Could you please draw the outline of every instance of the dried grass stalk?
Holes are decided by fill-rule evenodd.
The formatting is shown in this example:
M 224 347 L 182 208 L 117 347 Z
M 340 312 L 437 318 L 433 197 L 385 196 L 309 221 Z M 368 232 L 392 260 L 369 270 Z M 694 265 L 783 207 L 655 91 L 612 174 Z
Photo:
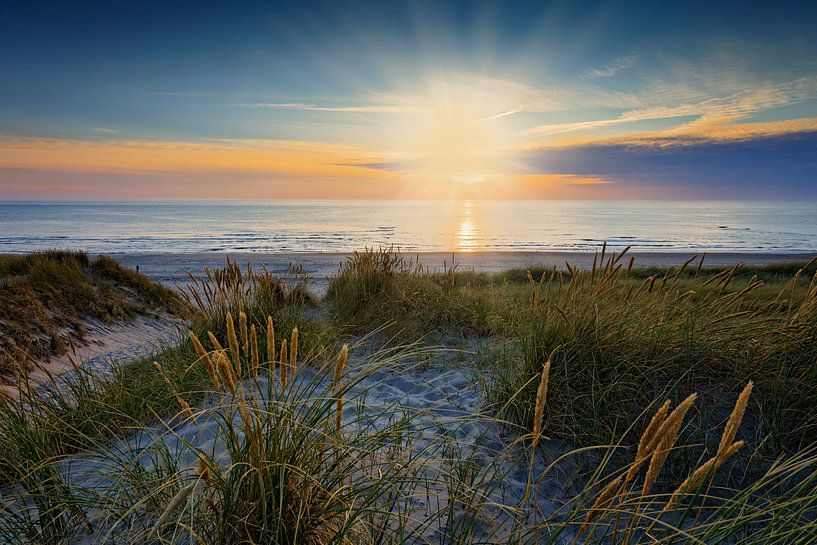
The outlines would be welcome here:
M 196 351 L 200 358 L 203 362 L 208 376 L 215 387 L 219 387 L 220 384 L 214 363 L 193 331 L 189 331 L 189 336 L 194 345 Z
M 668 511 L 677 505 L 680 500 L 690 492 L 699 488 L 706 478 L 713 475 L 725 461 L 740 450 L 744 445 L 744 441 L 739 441 L 734 443 L 723 451 L 720 451 L 713 457 L 694 471 L 672 494 L 663 511 Z
M 237 386 L 232 366 L 226 356 L 223 350 L 218 353 L 218 367 L 223 383 L 231 394 L 235 395 L 237 388 Z
M 219 352 L 224 350 L 223 346 L 220 343 L 215 335 L 210 331 L 208 331 L 208 336 L 211 342 L 214 347 L 214 350 Z
M 687 413 L 694 403 L 697 398 L 697 394 L 691 394 L 673 410 L 656 433 L 656 447 L 649 464 L 642 490 L 642 496 L 648 496 L 671 450 L 675 443 L 684 419 Z
M 227 313 L 227 325 L 228 343 L 237 376 L 241 376 L 242 372 L 240 356 L 240 349 L 233 319 L 231 313 Z
M 275 348 L 275 334 L 273 321 L 271 316 L 267 316 L 267 359 L 271 372 L 275 366 L 276 353 Z
M 718 449 L 718 453 L 724 453 L 733 443 L 737 432 L 742 422 L 748 402 L 748 400 L 753 388 L 753 383 L 751 380 L 744 388 L 737 400 L 734 408 L 726 424 Z
M 246 314 L 243 311 L 239 313 L 239 329 L 241 337 L 241 340 L 245 358 L 249 357 L 249 336 L 247 318 Z
M 282 386 L 282 390 L 286 388 L 287 382 L 287 373 L 288 369 L 287 356 L 288 353 L 287 348 L 287 341 L 288 340 L 284 339 L 281 345 L 279 361 L 280 373 L 280 378 Z
M 608 506 L 614 499 L 618 495 L 619 491 L 624 483 L 624 476 L 619 476 L 599 492 L 595 501 L 589 510 L 578 532 L 577 537 L 582 535 L 590 526 L 595 520 L 602 510 Z
M 549 374 L 551 364 L 552 354 L 545 364 L 541 373 L 535 404 L 534 413 L 534 418 L 531 449 L 535 448 L 541 436 L 543 428 L 544 410 L 546 402 L 548 388 Z
M 250 356 L 252 375 L 256 380 L 259 376 L 260 360 L 258 343 L 256 326 L 253 324 L 250 329 Z
M 290 351 L 290 379 L 294 378 L 295 373 L 297 368 L 298 344 L 299 338 L 299 332 L 297 327 L 294 327 L 291 334 Z

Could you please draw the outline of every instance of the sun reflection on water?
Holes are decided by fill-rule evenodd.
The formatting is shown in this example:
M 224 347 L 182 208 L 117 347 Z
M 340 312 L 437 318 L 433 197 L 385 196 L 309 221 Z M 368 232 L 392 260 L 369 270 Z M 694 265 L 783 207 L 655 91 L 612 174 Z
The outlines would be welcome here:
M 479 246 L 478 240 L 479 234 L 475 221 L 475 213 L 473 201 L 467 200 L 462 202 L 461 215 L 457 230 L 457 235 L 456 246 L 459 251 L 468 252 L 475 251 Z

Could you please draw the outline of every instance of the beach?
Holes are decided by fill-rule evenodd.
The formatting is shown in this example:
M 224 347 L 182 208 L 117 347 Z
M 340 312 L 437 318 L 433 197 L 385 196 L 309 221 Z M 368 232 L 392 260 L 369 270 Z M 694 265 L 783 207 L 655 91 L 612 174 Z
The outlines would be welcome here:
M 711 2 L 308 2 L 103 3 L 4 2 L 0 15 L 0 67 L 0 543 L 5 545 L 817 545 L 817 2 L 720 4 Z
M 11 454 L 0 466 L 0 489 L 13 513 L 22 513 L 42 496 L 76 505 L 59 511 L 50 533 L 69 543 L 127 542 L 156 535 L 181 543 L 171 536 L 192 513 L 203 528 L 213 523 L 212 505 L 225 505 L 226 527 L 215 527 L 219 542 L 232 542 L 235 530 L 287 536 L 292 527 L 315 536 L 305 543 L 321 543 L 323 529 L 344 519 L 356 533 L 376 523 L 401 536 L 400 543 L 476 542 L 508 545 L 521 534 L 526 541 L 579 542 L 588 523 L 600 533 L 617 528 L 619 518 L 594 512 L 611 483 L 627 487 L 614 503 L 628 532 L 643 532 L 644 507 L 650 520 L 680 516 L 696 499 L 686 480 L 717 463 L 710 478 L 714 515 L 725 519 L 735 505 L 749 514 L 761 510 L 753 490 L 791 523 L 811 531 L 787 505 L 817 504 L 799 460 L 809 453 L 780 458 L 783 446 L 813 443 L 817 422 L 805 408 L 813 406 L 814 314 L 817 310 L 816 264 L 806 256 L 777 253 L 712 253 L 670 252 L 634 253 L 532 252 L 394 253 L 387 249 L 348 253 L 141 253 L 110 256 L 56 251 L 5 258 L 6 282 L 22 300 L 35 293 L 52 318 L 81 311 L 82 324 L 65 323 L 52 331 L 71 351 L 45 358 L 2 388 L 0 449 Z M 0 525 L 20 539 L 39 528 L 38 522 L 3 516 Z M 321 510 L 318 517 L 302 518 L 285 509 L 271 516 L 278 526 L 260 531 L 282 498 L 302 510 Z M 748 516 L 745 523 L 760 544 L 775 536 Z M 692 526 L 700 542 L 710 542 L 722 532 L 717 527 Z M 724 529 L 731 544 L 744 535 L 744 519 Z M 660 422 L 663 448 L 649 439 L 653 422 Z M 781 463 L 774 484 L 763 479 L 772 463 Z M 26 473 L 29 458 L 43 467 L 33 478 Z M 170 288 L 185 288 L 182 307 Z M 46 336 L 24 320 L 36 340 Z M 51 299 L 57 293 L 72 293 L 70 299 Z M 666 459 L 661 448 L 679 451 Z

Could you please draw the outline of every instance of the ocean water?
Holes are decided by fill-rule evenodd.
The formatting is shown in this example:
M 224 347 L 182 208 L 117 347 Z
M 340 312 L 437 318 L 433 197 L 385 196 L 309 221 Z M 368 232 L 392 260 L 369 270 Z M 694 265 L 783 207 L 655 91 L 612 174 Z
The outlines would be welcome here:
M 48 248 L 83 249 L 93 253 L 216 252 L 348 252 L 368 247 L 391 246 L 408 251 L 478 251 L 595 250 L 604 240 L 612 247 L 632 246 L 637 251 L 777 252 L 782 253 L 817 252 L 817 203 L 775 202 L 665 201 L 273 201 L 268 202 L 56 203 L 0 203 L 0 253 L 16 253 Z

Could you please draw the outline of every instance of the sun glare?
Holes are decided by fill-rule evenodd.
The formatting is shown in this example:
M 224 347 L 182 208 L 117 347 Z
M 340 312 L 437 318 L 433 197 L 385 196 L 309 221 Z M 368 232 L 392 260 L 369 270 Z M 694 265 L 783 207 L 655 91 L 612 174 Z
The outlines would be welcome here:
M 475 79 L 471 81 L 440 79 L 429 82 L 420 92 L 400 93 L 405 102 L 404 113 L 395 131 L 395 148 L 406 170 L 428 183 L 438 184 L 442 183 L 471 185 L 495 179 L 503 174 L 503 156 L 511 147 L 510 131 L 505 128 L 501 110 L 508 98 L 497 93 L 482 81 Z

